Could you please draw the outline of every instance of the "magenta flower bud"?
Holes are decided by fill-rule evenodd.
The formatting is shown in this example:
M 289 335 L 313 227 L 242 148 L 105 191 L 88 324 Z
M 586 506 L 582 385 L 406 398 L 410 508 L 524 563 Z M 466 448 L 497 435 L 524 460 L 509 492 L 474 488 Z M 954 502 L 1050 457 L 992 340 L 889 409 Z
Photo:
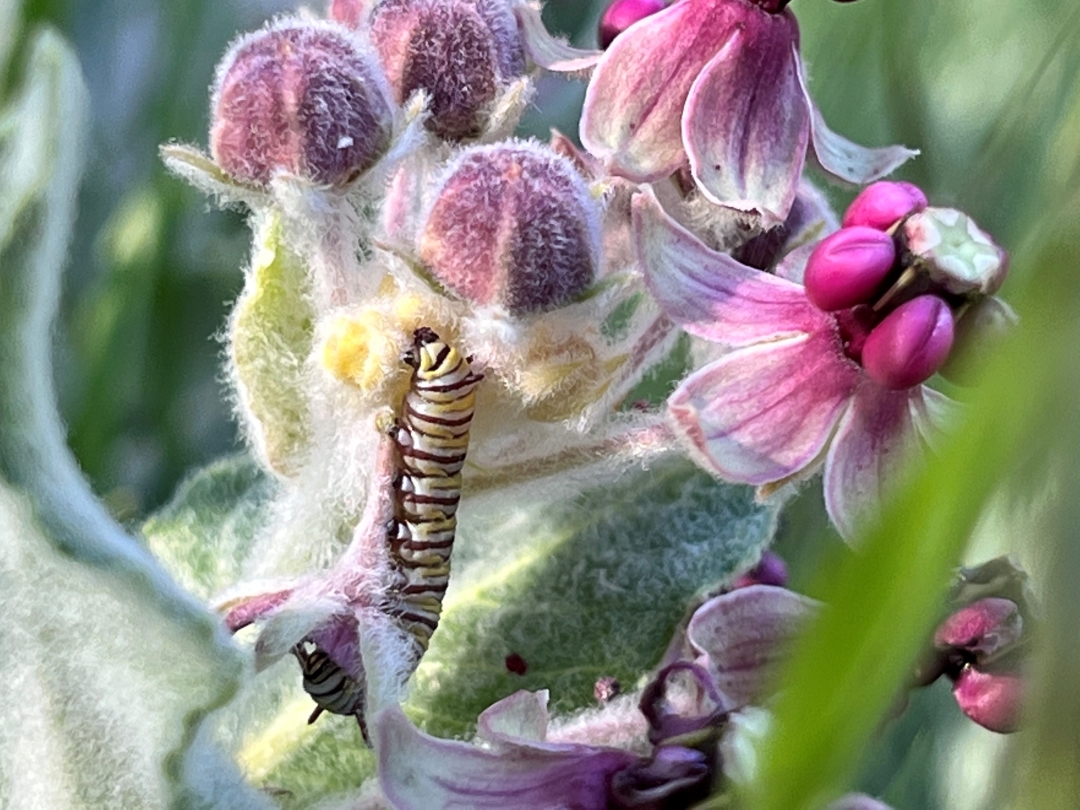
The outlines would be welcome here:
M 896 248 L 889 234 L 867 227 L 859 226 L 839 230 L 821 241 L 808 259 L 804 279 L 807 296 L 819 308 L 825 311 L 843 310 L 871 301 L 890 273 L 896 260 Z
M 852 202 L 845 212 L 842 222 L 843 227 L 864 226 L 886 231 L 909 214 L 924 209 L 927 205 L 927 199 L 921 189 L 908 182 L 880 181 L 872 184 L 864 189 Z
M 923 295 L 902 304 L 884 318 L 869 334 L 863 347 L 861 359 L 863 367 L 871 378 L 883 387 L 897 390 L 910 388 L 930 378 L 942 365 L 948 357 L 953 341 L 954 324 L 950 309 L 942 299 L 932 295 Z
M 398 102 L 403 104 L 415 91 L 422 90 L 430 95 L 430 115 L 426 123 L 428 129 L 444 140 L 458 141 L 479 136 L 487 124 L 487 112 L 503 88 L 526 71 L 523 42 L 510 4 L 504 0 L 381 0 L 371 12 L 371 34 Z
M 449 291 L 477 304 L 500 304 L 515 316 L 552 310 L 576 298 L 592 283 L 600 262 L 600 213 L 583 180 L 569 160 L 535 143 L 514 141 L 465 150 L 447 170 L 421 233 L 419 255 L 430 271 Z
M 979 663 L 1012 647 L 1019 641 L 1023 630 L 1023 622 L 1018 606 L 1008 598 L 990 597 L 979 600 L 956 611 L 941 624 L 935 634 L 934 643 L 936 647 L 946 650 L 962 650 L 972 661 Z
M 635 23 L 662 10 L 667 6 L 665 0 L 614 0 L 607 8 L 600 19 L 598 33 L 598 42 L 601 49 L 607 49 L 618 35 Z
M 1008 271 L 1008 257 L 1005 251 L 1000 247 L 964 213 L 956 209 L 929 207 L 908 217 L 900 230 L 904 246 L 911 257 L 907 263 L 948 292 L 957 295 L 992 295 L 998 291 L 1003 283 Z
M 753 585 L 769 585 L 777 587 L 782 587 L 786 586 L 788 578 L 787 566 L 781 557 L 770 551 L 765 551 L 757 565 L 737 578 L 731 587 L 732 590 L 747 587 Z
M 989 730 L 1000 733 L 1011 733 L 1019 729 L 1025 685 L 1023 676 L 1016 672 L 998 672 L 982 670 L 972 666 L 966 666 L 953 683 L 953 693 L 959 707 L 970 719 Z
M 296 175 L 318 185 L 343 187 L 371 168 L 388 149 L 392 138 L 393 114 L 387 88 L 376 61 L 360 50 L 348 31 L 332 24 L 289 21 L 242 37 L 230 49 L 218 67 L 213 94 L 210 145 L 214 159 L 227 174 L 242 182 L 265 187 L 278 171 Z

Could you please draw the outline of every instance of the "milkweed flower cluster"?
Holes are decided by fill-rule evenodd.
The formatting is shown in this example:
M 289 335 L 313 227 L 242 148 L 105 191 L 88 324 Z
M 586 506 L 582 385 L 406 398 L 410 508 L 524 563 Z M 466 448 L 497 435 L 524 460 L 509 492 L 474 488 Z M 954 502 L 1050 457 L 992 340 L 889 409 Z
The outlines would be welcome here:
M 816 604 L 787 590 L 785 565 L 773 554 L 698 609 L 642 692 L 610 700 L 595 716 L 549 729 L 545 694 L 517 693 L 491 707 L 478 720 L 486 748 L 432 738 L 412 726 L 397 706 L 439 620 L 459 504 L 533 491 L 570 492 L 583 479 L 604 481 L 658 454 L 684 453 L 715 476 L 770 492 L 824 468 L 827 512 L 844 535 L 853 535 L 886 493 L 901 462 L 943 430 L 953 404 L 926 383 L 939 372 L 964 375 L 963 350 L 1014 319 L 995 295 L 1005 278 L 1005 254 L 963 212 L 931 206 L 915 185 L 882 181 L 866 187 L 838 222 L 823 195 L 802 174 L 809 154 L 828 175 L 861 185 L 879 179 L 917 153 L 899 146 L 866 150 L 829 131 L 806 90 L 796 19 L 783 0 L 617 1 L 602 18 L 600 51 L 578 51 L 549 36 L 534 5 L 520 0 L 333 0 L 325 20 L 286 17 L 236 41 L 221 63 L 213 90 L 210 153 L 175 144 L 162 149 L 169 167 L 224 202 L 249 209 L 253 257 L 228 328 L 228 373 L 244 435 L 278 488 L 246 579 L 215 600 L 232 632 L 256 624 L 259 667 L 294 654 L 319 709 L 355 716 L 376 750 L 384 794 L 397 806 L 641 806 L 703 799 L 721 776 L 736 782 L 754 770 L 739 739 L 765 701 L 765 674 Z M 547 144 L 511 137 L 540 70 L 572 73 L 588 80 L 579 147 L 557 132 Z M 662 405 L 636 401 L 634 391 L 689 341 L 689 370 Z M 985 646 L 947 629 L 938 641 L 950 663 L 962 648 L 976 656 L 951 674 L 965 697 L 978 688 Z M 1005 621 L 992 604 L 974 623 Z M 858 796 L 842 806 L 873 806 Z
M 818 242 L 803 263 L 797 253 L 772 276 L 711 250 L 666 215 L 654 198 L 642 194 L 634 204 L 640 252 L 649 287 L 666 312 L 690 333 L 721 347 L 721 355 L 686 378 L 667 402 L 673 428 L 699 463 L 726 479 L 765 487 L 766 492 L 824 467 L 826 504 L 835 525 L 849 537 L 879 502 L 910 453 L 932 442 L 945 425 L 953 403 L 924 383 L 945 366 L 952 352 L 957 323 L 986 306 L 1006 312 L 1008 307 L 992 297 L 1003 280 L 1006 266 L 1003 252 L 960 211 L 927 207 L 923 194 L 911 185 L 882 182 L 868 187 L 847 211 L 842 228 Z

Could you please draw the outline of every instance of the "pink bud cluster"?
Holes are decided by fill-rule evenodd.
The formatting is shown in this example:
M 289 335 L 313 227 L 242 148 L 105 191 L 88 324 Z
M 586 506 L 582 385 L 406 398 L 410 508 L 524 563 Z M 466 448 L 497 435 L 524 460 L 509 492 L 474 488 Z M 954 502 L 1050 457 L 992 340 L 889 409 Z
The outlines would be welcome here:
M 908 389 L 929 379 L 945 364 L 953 347 L 955 326 L 952 306 L 961 302 L 937 286 L 913 279 L 908 270 L 908 256 L 896 233 L 903 220 L 927 207 L 927 198 L 916 186 L 901 182 L 878 182 L 864 189 L 846 210 L 840 230 L 821 241 L 808 259 L 804 280 L 807 296 L 820 310 L 835 313 L 848 357 L 861 364 L 868 376 L 884 388 L 896 390 Z
M 946 619 L 937 630 L 934 637 L 934 657 L 921 679 L 925 684 L 943 675 L 952 680 L 954 696 L 960 708 L 970 719 L 992 731 L 1007 733 L 1017 730 L 1020 720 L 1025 682 L 1021 671 L 1026 641 L 1020 608 L 1008 598 L 987 597 L 961 608 Z

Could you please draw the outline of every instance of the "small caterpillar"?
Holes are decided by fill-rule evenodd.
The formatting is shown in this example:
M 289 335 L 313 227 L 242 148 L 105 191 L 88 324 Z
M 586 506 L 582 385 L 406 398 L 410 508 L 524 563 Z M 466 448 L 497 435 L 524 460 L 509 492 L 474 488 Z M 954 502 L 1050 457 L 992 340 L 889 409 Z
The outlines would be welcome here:
M 406 630 L 414 636 L 422 656 L 437 626 L 450 571 L 450 556 L 456 528 L 456 513 L 462 483 L 461 472 L 466 455 L 477 387 L 484 376 L 473 371 L 468 360 L 427 327 L 415 330 L 412 348 L 403 360 L 414 369 L 410 388 L 403 401 L 400 418 L 392 434 L 397 449 L 398 473 L 395 479 L 395 516 L 389 528 L 390 553 L 400 578 L 394 593 L 400 606 L 394 611 Z
M 337 714 L 355 716 L 365 740 L 369 740 L 364 715 L 364 692 L 362 684 L 346 672 L 342 667 L 332 660 L 326 652 L 316 645 L 309 651 L 306 642 L 302 642 L 291 649 L 300 664 L 303 677 L 303 688 L 316 703 L 316 707 L 308 719 L 309 724 L 314 723 L 324 711 Z

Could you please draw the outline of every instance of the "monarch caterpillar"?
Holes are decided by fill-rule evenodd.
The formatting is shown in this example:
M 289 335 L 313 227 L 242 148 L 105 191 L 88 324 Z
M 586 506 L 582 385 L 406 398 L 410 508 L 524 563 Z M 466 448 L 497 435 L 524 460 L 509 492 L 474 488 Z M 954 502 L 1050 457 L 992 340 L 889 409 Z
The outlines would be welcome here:
M 398 602 L 394 612 L 406 630 L 412 634 L 422 656 L 437 626 L 450 571 L 450 555 L 455 535 L 457 509 L 477 387 L 484 376 L 473 371 L 468 360 L 426 326 L 415 331 L 412 348 L 403 359 L 413 370 L 410 388 L 403 401 L 400 417 L 392 433 L 396 447 L 398 470 L 394 481 L 395 516 L 389 528 L 390 553 L 399 577 L 393 590 Z
M 449 574 L 449 560 L 456 529 L 456 511 L 461 491 L 461 471 L 465 460 L 476 389 L 483 376 L 472 371 L 469 361 L 428 327 L 414 332 L 413 345 L 402 360 L 413 369 L 410 387 L 403 400 L 400 416 L 390 432 L 395 446 L 396 472 L 393 482 L 394 516 L 386 530 L 395 577 L 382 609 L 398 621 L 417 643 L 416 661 L 422 656 L 438 623 Z M 366 741 L 368 737 L 364 716 L 364 685 L 331 659 L 327 652 L 307 639 L 291 649 L 301 665 L 304 689 L 317 704 L 308 721 L 312 724 L 323 711 L 356 717 Z
M 293 653 L 299 661 L 303 677 L 303 688 L 317 705 L 307 722 L 312 724 L 325 711 L 336 714 L 356 716 L 365 741 L 369 740 L 364 715 L 364 692 L 362 684 L 331 659 L 327 652 L 316 645 L 310 651 L 304 642 L 293 647 Z

